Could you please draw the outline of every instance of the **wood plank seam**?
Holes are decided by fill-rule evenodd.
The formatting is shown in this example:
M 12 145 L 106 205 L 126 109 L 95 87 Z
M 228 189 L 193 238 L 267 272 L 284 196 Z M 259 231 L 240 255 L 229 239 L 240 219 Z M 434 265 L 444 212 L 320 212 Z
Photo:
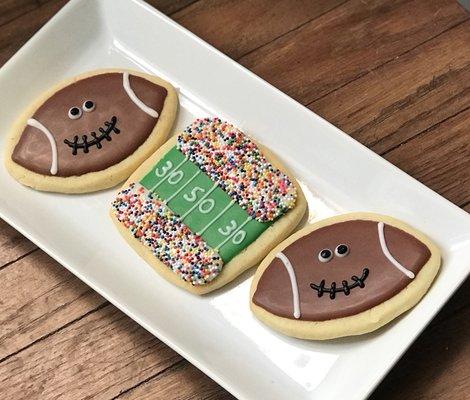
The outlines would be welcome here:
M 184 358 L 181 360 L 176 362 L 159 373 L 132 388 L 129 389 L 110 400 L 114 400 L 123 397 L 128 398 L 127 394 L 130 394 L 131 398 L 138 398 L 140 388 L 140 392 L 145 391 L 146 387 L 140 387 L 144 384 L 149 384 L 150 388 L 149 393 L 152 393 L 152 386 L 157 387 L 161 385 L 165 386 L 164 381 L 172 376 L 177 376 L 178 373 L 186 369 L 190 369 L 197 370 L 197 374 L 204 375 L 204 373 L 198 369 Z M 202 392 L 198 392 L 198 400 L 220 399 L 221 392 L 225 392 L 225 395 L 228 395 L 230 399 L 234 398 L 231 394 L 227 393 L 224 388 L 220 387 L 220 385 L 214 382 L 215 392 L 211 391 L 210 393 L 204 393 L 204 389 L 202 387 Z M 174 397 L 177 398 L 184 398 L 186 399 L 193 398 L 193 396 L 189 397 Z M 137 392 L 137 395 L 133 394 Z M 224 395 L 222 398 L 226 398 Z
M 40 337 L 27 345 L 4 357 L 0 360 L 0 364 L 6 361 L 12 357 L 17 355 L 38 343 L 58 333 L 69 326 L 94 313 L 112 304 L 106 301 L 93 309 L 78 317 L 61 326 L 53 331 L 46 334 Z
M 200 1 L 201 0 L 195 0 L 190 3 L 183 6 L 182 7 L 175 10 L 169 14 L 167 15 L 170 17 L 179 12 L 191 6 L 192 6 Z
M 0 24 L 0 28 L 5 25 L 35 10 L 40 7 L 41 7 L 41 4 L 37 1 L 39 0 L 35 0 L 36 6 L 36 8 L 34 8 L 31 10 L 27 10 L 24 12 L 11 18 L 12 19 L 7 20 Z
M 470 16 L 465 19 L 457 23 L 437 34 L 423 41 L 407 50 L 402 53 L 398 54 L 373 68 L 366 71 L 361 72 L 345 83 L 314 99 L 305 104 L 305 107 L 309 108 L 314 103 L 335 92 L 343 88 L 356 80 L 368 75 L 374 72 L 380 68 L 392 62 L 398 58 L 403 56 L 425 44 L 437 38 L 451 30 L 467 22 L 470 18 Z
M 71 303 L 65 303 L 36 318 L 29 321 L 30 325 L 31 324 L 44 317 L 48 318 L 47 317 L 56 313 L 68 307 Z M 72 274 L 70 274 L 70 277 L 57 285 L 50 288 L 48 292 L 47 292 L 42 295 L 49 293 L 53 291 L 58 287 L 63 284 L 71 281 L 77 278 Z M 94 290 L 90 287 L 88 287 L 88 290 L 78 296 L 74 301 L 77 301 L 82 298 L 85 297 L 94 292 Z M 94 309 L 93 311 L 98 311 L 100 306 L 104 304 L 109 303 L 105 299 L 104 302 Z M 77 322 L 86 315 L 82 315 L 77 317 Z M 57 329 L 64 328 L 65 324 L 57 328 Z M 32 299 L 31 302 L 32 303 L 37 299 Z M 61 268 L 65 268 L 62 265 Z
M 351 132 L 351 136 L 355 136 L 375 126 L 379 123 L 384 122 L 398 112 L 405 109 L 409 106 L 414 104 L 418 100 L 429 94 L 434 90 L 437 89 L 449 79 L 449 76 L 456 75 L 470 67 L 468 65 L 459 69 L 449 69 L 449 71 L 437 76 L 433 76 L 432 81 L 417 88 L 414 93 L 411 94 L 382 109 L 379 115 L 372 120 L 356 129 Z M 367 143 L 368 148 L 373 148 L 394 134 L 389 134 L 381 137 L 374 141 Z M 453 96 L 449 98 L 443 103 L 440 106 L 453 100 L 463 95 L 463 97 L 468 94 L 469 90 L 465 89 Z M 419 119 L 422 116 L 427 116 L 435 109 L 431 110 L 428 110 L 418 115 L 415 119 Z M 398 128 L 399 129 L 406 125 L 406 123 Z
M 15 331 L 11 331 L 2 337 L 0 339 L 0 343 L 9 341 L 18 333 L 23 333 L 29 329 L 27 328 L 44 319 L 53 318 L 63 310 L 69 307 L 72 303 L 95 293 L 93 289 L 88 287 L 88 289 L 70 302 L 65 303 L 53 309 L 47 311 L 47 312 L 29 320 L 27 324 L 20 327 Z M 77 278 L 70 273 L 70 277 L 57 285 L 52 287 L 47 291 L 43 293 L 38 297 L 32 298 L 16 311 L 21 312 L 23 308 L 34 307 L 35 302 L 42 297 L 54 291 L 59 286 L 76 279 Z M 40 336 L 35 340 L 9 354 L 5 355 L 0 361 L 0 365 L 3 360 L 7 360 L 10 356 L 14 355 L 21 351 L 25 350 L 34 342 L 39 342 L 51 335 L 44 334 L 44 337 Z M 84 314 L 76 316 L 75 320 L 77 322 L 85 316 Z M 64 325 L 59 326 L 54 330 L 57 330 L 65 327 Z M 106 303 L 104 299 L 100 306 Z
M 279 39 L 288 34 L 300 29 L 306 25 L 323 16 L 333 11 L 346 3 L 351 0 L 345 0 L 332 8 L 320 14 L 319 14 L 314 17 L 287 31 L 282 33 L 281 35 L 277 36 L 272 39 L 241 55 L 235 59 L 237 62 L 243 58 L 274 42 Z
M 26 15 L 36 11 L 44 7 L 49 3 L 58 2 L 58 0 L 47 0 L 42 3 L 38 0 L 34 0 L 37 5 L 36 7 L 30 10 L 24 12 L 0 24 L 0 28 L 7 25 L 12 23 L 18 19 L 22 18 Z M 194 1 L 174 11 L 167 16 L 171 16 L 200 1 L 201 0 L 194 0 Z M 46 20 L 36 31 L 32 36 L 40 30 L 50 19 L 54 17 L 55 13 L 51 17 Z M 0 47 L 0 51 L 8 47 L 8 45 L 6 46 Z
M 115 400 L 132 391 L 142 385 L 162 375 L 168 371 L 172 370 L 176 368 L 180 365 L 186 362 L 187 362 L 187 360 L 180 356 L 182 358 L 169 366 L 165 368 L 150 376 L 144 380 L 131 387 L 124 390 L 110 400 Z
M 41 11 L 47 10 L 49 13 L 49 8 L 54 7 L 59 4 L 67 0 L 48 0 L 39 7 L 35 8 L 29 12 L 18 16 L 12 19 L 7 23 L 2 25 L 2 28 L 10 25 L 14 25 L 17 20 L 20 20 L 31 14 L 36 15 L 41 14 Z M 4 61 L 1 64 L 5 63 L 7 61 L 33 36 L 53 17 L 51 16 L 42 21 L 40 26 L 36 28 L 34 32 L 28 33 L 26 38 L 23 37 L 20 41 L 20 43 L 16 42 L 16 51 Z M 13 44 L 15 44 L 15 40 L 11 37 L 11 41 L 0 47 L 0 52 L 6 49 Z M 54 15 L 64 6 L 60 5 L 60 7 L 55 11 Z
M 458 115 L 467 111 L 470 109 L 470 106 L 469 106 L 443 119 L 423 130 L 404 140 L 400 143 L 396 145 L 391 147 L 385 151 L 380 153 L 381 157 L 387 154 L 401 146 L 406 144 L 411 141 L 417 138 L 421 135 L 430 131 L 434 129 L 438 126 L 458 116 Z M 463 205 L 459 207 L 463 207 L 466 205 Z
M 36 3 L 36 8 L 34 8 L 30 10 L 26 10 L 26 11 L 15 16 L 14 17 L 4 21 L 0 24 L 0 28 L 5 25 L 23 16 L 40 7 L 41 5 L 38 0 L 34 0 L 35 5 Z
M 19 261 L 35 252 L 40 249 L 37 247 L 25 253 L 16 258 L 16 259 L 9 261 L 2 265 L 0 265 L 0 271 L 14 264 L 18 261 Z
M 112 398 L 111 400 L 116 400 L 128 393 L 136 389 L 142 385 L 145 384 L 170 372 L 185 364 L 189 363 L 186 359 L 182 358 L 181 360 L 177 361 L 170 366 L 169 366 L 132 387 L 125 390 L 118 395 Z M 427 329 L 427 330 L 422 332 L 421 336 L 425 331 L 427 335 L 435 329 L 440 329 L 442 323 L 450 319 L 458 317 L 468 306 L 468 304 L 465 304 L 461 307 L 455 309 L 451 315 L 445 315 L 441 318 L 438 317 L 443 314 L 441 309 L 439 313 Z M 418 339 L 414 342 L 416 343 L 420 340 Z

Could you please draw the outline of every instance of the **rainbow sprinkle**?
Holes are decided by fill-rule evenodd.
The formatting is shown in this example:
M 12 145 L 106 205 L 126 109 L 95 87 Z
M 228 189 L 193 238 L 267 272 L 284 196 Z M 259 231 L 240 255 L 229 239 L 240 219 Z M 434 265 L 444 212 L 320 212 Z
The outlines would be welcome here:
M 251 216 L 261 222 L 272 221 L 290 209 L 294 207 L 297 195 L 295 187 L 288 177 L 269 163 L 260 151 L 255 143 L 248 138 L 236 127 L 217 118 L 207 118 L 196 120 L 179 135 L 177 141 L 177 147 L 193 162 L 197 165 Z
M 223 262 L 218 253 L 208 247 L 201 237 L 192 233 L 184 223 L 180 222 L 177 216 L 157 198 L 141 186 L 134 183 L 120 191 L 112 204 L 117 219 L 138 239 L 145 245 L 149 247 L 154 255 L 173 270 L 180 278 L 194 285 L 203 285 L 213 280 L 222 270 Z

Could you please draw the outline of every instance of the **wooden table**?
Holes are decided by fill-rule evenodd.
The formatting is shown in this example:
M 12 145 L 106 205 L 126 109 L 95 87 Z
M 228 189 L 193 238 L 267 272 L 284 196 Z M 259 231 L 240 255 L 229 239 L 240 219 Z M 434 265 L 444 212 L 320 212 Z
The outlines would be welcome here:
M 205 0 L 155 0 L 150 2 L 169 16 L 396 165 L 465 210 L 470 210 L 470 14 L 453 0 L 380 1 L 356 0 L 278 1 L 266 0 L 217 1 Z M 0 220 L 0 399 L 225 399 L 232 398 L 227 392 L 81 282 L 4 222 Z M 462 399 L 470 393 L 470 335 L 469 281 L 458 291 L 374 393 L 372 399 Z M 63 6 L 65 0 L 0 0 L 0 65 L 6 62 L 26 40 Z

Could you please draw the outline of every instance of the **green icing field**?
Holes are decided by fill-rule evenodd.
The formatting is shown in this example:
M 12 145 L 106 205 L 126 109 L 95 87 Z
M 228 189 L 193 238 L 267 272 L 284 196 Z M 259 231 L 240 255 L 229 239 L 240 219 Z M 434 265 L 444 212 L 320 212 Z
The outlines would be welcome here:
M 147 189 L 157 194 L 160 199 L 166 202 L 169 208 L 195 233 L 199 234 L 211 248 L 217 250 L 225 264 L 255 240 L 262 232 L 270 226 L 272 222 L 262 223 L 252 218 L 205 174 L 198 166 L 186 158 L 177 148 L 173 147 L 152 169 L 140 182 Z

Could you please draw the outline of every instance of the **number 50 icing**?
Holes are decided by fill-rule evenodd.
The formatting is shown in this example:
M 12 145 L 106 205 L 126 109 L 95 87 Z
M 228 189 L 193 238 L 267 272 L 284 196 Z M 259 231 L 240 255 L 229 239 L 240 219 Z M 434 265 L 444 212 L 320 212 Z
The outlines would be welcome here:
M 153 253 L 183 279 L 197 286 L 211 281 L 220 273 L 222 267 L 259 237 L 272 223 L 295 205 L 297 195 L 295 187 L 288 177 L 268 162 L 254 143 L 235 127 L 216 118 L 197 120 L 178 136 L 177 144 L 166 153 L 139 182 L 130 186 L 119 192 L 113 206 L 117 219 L 122 223 L 144 244 L 150 247 Z

